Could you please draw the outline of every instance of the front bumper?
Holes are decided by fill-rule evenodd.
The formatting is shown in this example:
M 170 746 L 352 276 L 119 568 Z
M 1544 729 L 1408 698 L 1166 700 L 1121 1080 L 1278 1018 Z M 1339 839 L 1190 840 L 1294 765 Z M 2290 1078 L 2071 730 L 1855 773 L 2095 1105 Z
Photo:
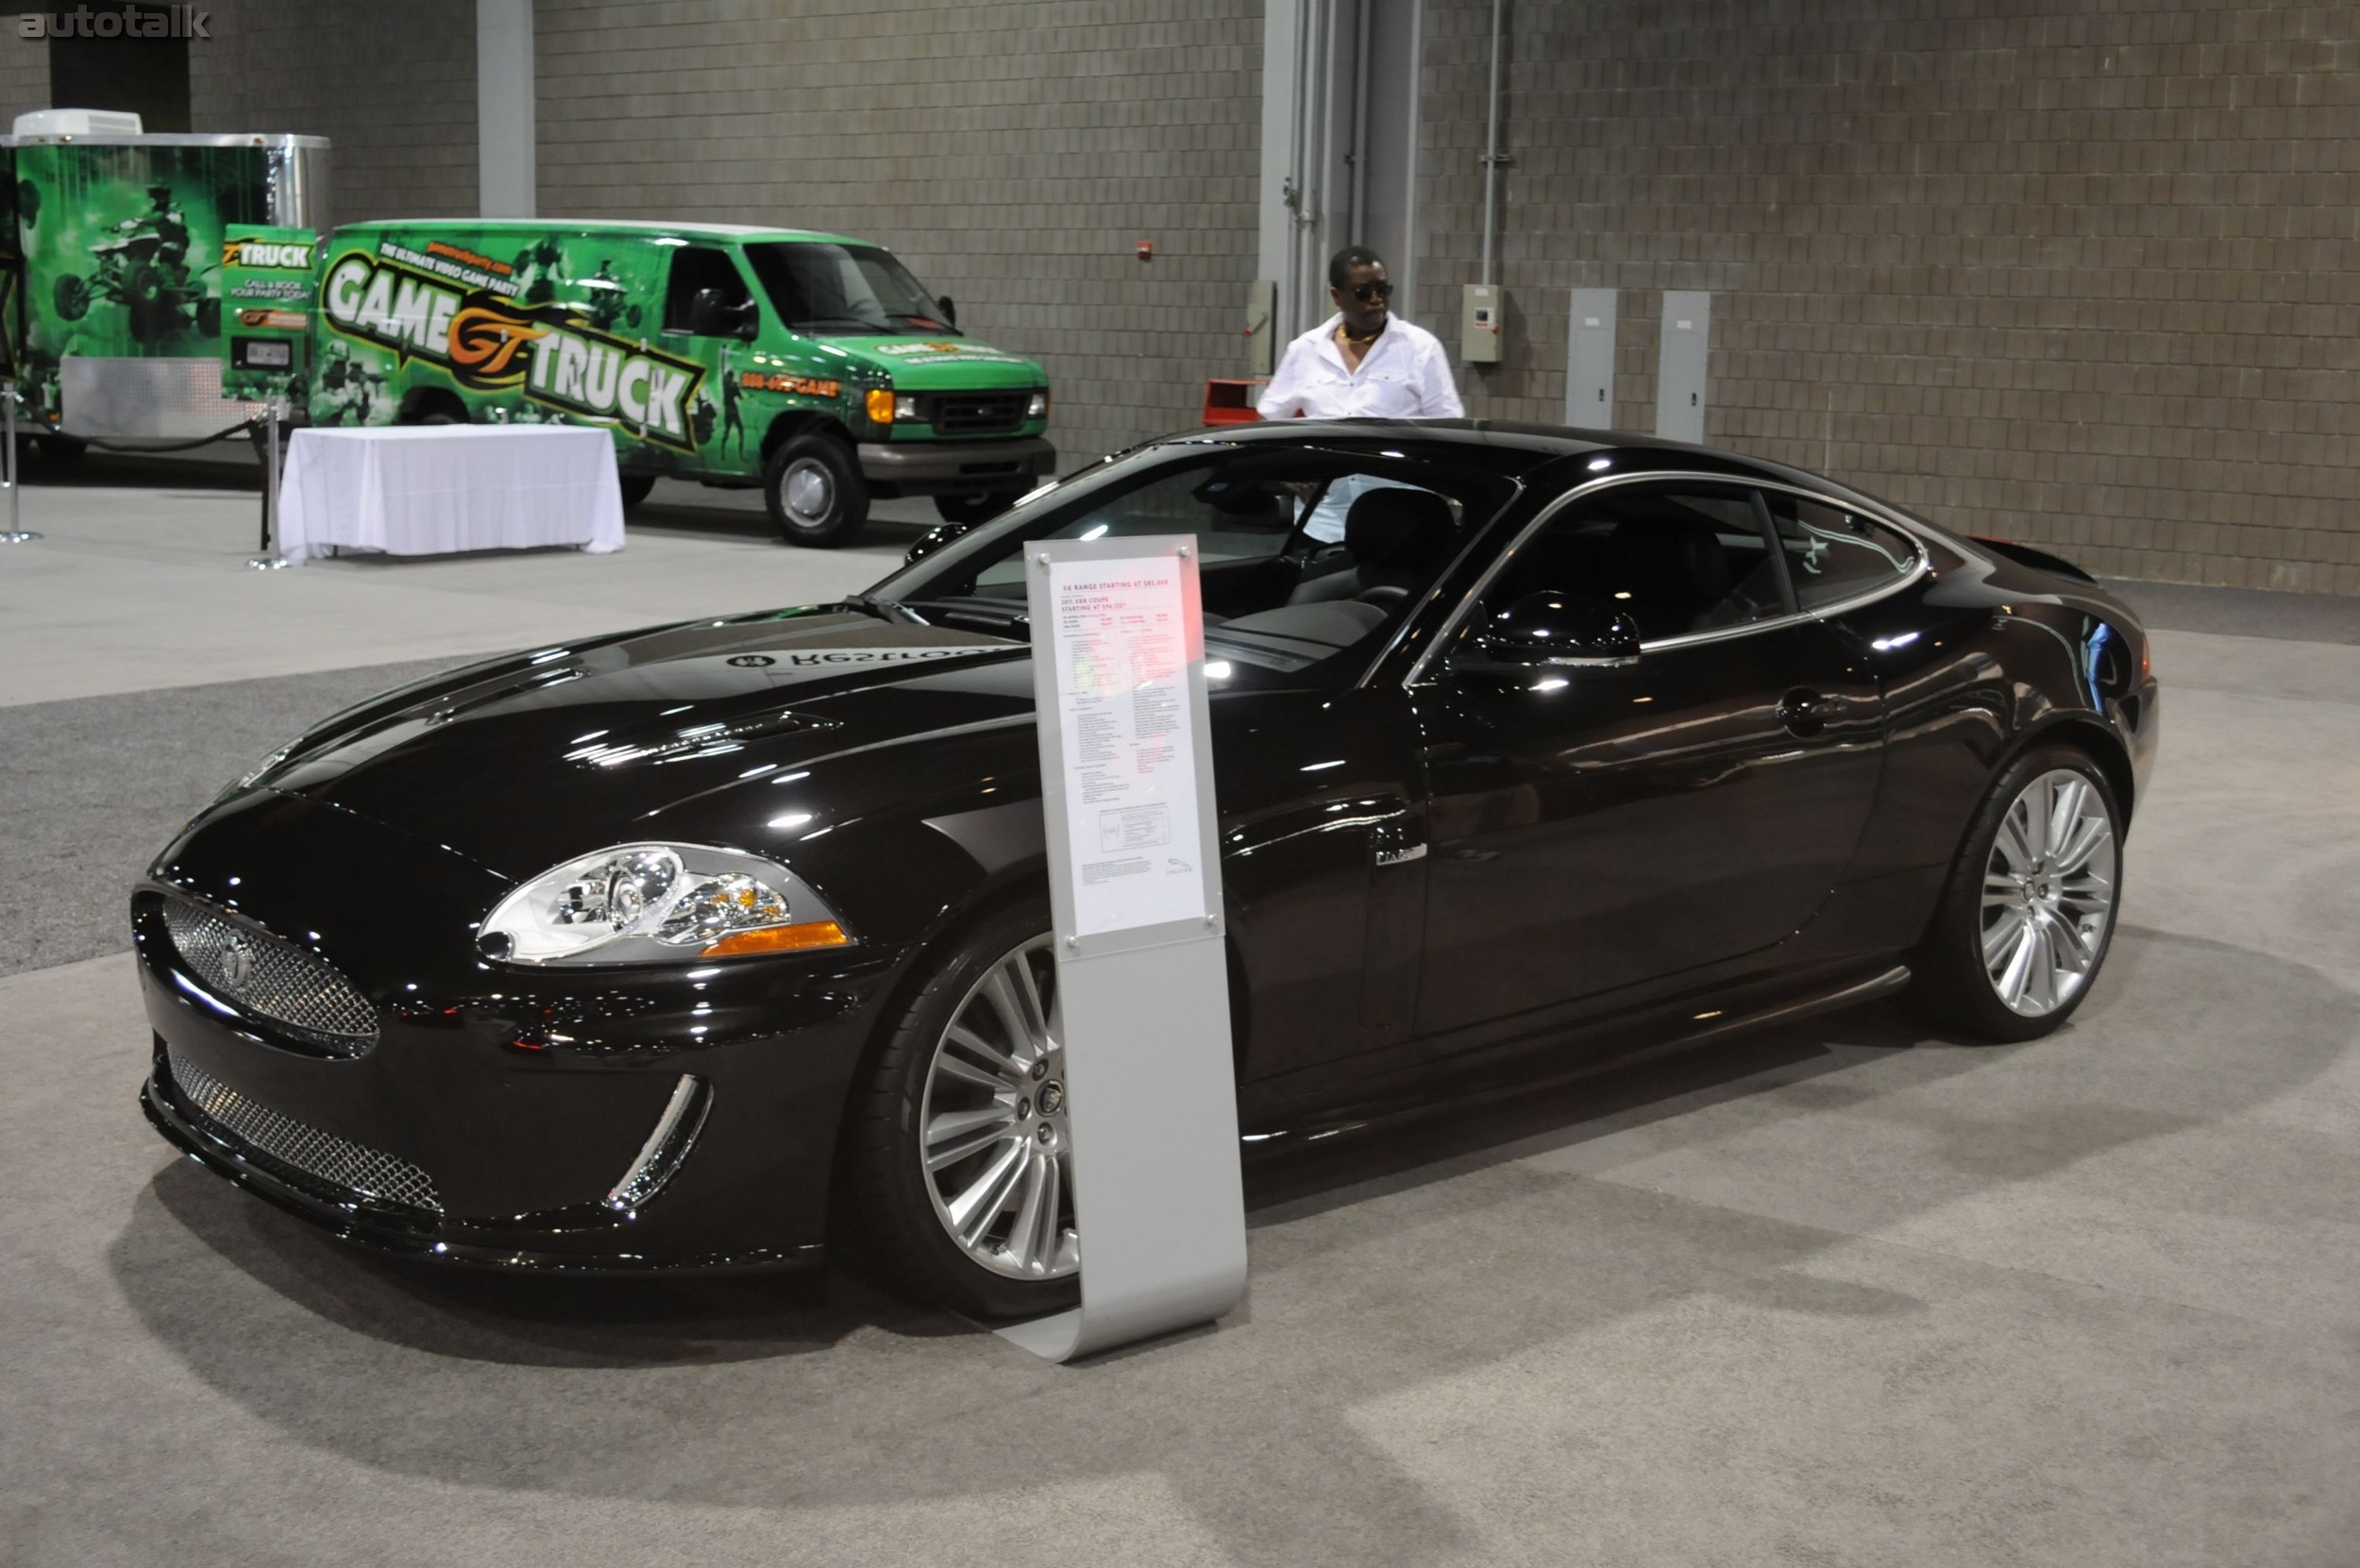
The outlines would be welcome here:
M 855 448 L 861 469 L 873 493 L 884 497 L 1022 492 L 1054 473 L 1055 447 L 1043 438 L 1034 437 L 1001 440 L 947 440 L 860 443 Z
M 456 935 L 480 915 L 479 869 L 347 814 L 284 800 L 246 832 L 231 812 L 178 844 L 132 903 L 138 970 L 156 1049 L 141 1104 L 159 1133 L 212 1172 L 348 1241 L 417 1260 L 599 1273 L 788 1266 L 818 1258 L 827 1235 L 831 1179 L 845 1098 L 893 969 L 894 955 L 860 951 L 746 960 L 690 970 L 524 970 L 488 965 L 457 942 L 401 939 L 432 924 L 414 907 L 348 935 L 305 912 L 337 909 L 336 887 L 397 887 Z M 294 937 L 346 976 L 378 1010 L 375 1041 L 355 1054 L 325 1054 L 230 997 L 175 949 L 161 903 L 176 895 L 231 906 L 223 885 L 237 867 L 235 915 L 262 941 Z

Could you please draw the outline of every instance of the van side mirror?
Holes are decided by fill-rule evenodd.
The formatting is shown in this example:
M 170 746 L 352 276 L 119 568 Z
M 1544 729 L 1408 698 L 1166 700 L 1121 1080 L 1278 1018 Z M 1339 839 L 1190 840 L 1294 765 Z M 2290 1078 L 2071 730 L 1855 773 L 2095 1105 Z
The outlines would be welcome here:
M 1640 628 L 1627 611 L 1610 601 L 1544 589 L 1523 597 L 1476 626 L 1475 639 L 1479 663 L 1525 667 L 1537 666 L 1610 668 L 1634 666 L 1641 657 Z
M 955 304 L 952 297 L 946 294 L 937 297 L 936 302 L 945 323 L 954 329 L 957 325 L 957 319 Z
M 692 297 L 690 312 L 690 331 L 697 335 L 751 340 L 757 333 L 757 308 L 750 298 L 732 299 L 729 294 L 718 288 L 700 289 Z

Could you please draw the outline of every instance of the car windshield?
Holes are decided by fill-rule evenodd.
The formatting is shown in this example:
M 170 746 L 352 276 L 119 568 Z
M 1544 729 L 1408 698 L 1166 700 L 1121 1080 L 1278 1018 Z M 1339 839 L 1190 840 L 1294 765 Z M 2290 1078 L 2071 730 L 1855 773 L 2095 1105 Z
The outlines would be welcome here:
M 1351 684 L 1474 531 L 1513 495 L 1513 482 L 1473 463 L 1415 461 L 1395 453 L 1357 453 L 1256 443 L 1240 448 L 1187 445 L 1148 448 L 1073 478 L 916 562 L 873 591 L 868 600 L 929 624 L 963 626 L 1015 636 L 1028 635 L 1023 548 L 1037 540 L 1179 535 L 1193 538 L 1199 565 L 1209 675 L 1227 688 Z
M 878 247 L 814 242 L 750 244 L 743 248 L 757 277 L 786 327 L 812 335 L 866 335 L 903 333 L 936 336 L 956 333 L 921 283 L 891 254 Z

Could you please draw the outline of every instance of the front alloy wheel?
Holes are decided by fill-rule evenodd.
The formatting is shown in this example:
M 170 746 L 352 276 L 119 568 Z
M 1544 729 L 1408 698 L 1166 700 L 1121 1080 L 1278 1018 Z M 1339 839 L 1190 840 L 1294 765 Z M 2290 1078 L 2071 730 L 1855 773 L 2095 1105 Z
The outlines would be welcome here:
M 1055 976 L 1050 936 L 1042 934 L 1007 953 L 975 983 L 941 1032 L 928 1069 L 919 1110 L 920 1157 L 936 1217 L 952 1241 L 977 1265 L 1011 1279 L 1060 1279 L 1078 1269 L 1079 1251 L 1070 1196 L 1070 1150 L 1063 1054 L 1050 1023 Z
M 1056 1019 L 1056 979 L 1047 901 L 1030 898 L 992 909 L 926 959 L 919 987 L 887 1024 L 848 1110 L 835 1241 L 903 1292 L 981 1318 L 1031 1318 L 1071 1307 L 1078 1299 L 1080 1254 L 1073 1192 L 1069 1087 Z

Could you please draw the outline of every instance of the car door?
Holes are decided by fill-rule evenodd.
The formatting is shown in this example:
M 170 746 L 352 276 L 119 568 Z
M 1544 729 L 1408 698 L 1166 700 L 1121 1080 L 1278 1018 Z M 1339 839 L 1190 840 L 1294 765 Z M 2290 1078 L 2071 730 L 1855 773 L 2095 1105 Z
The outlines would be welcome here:
M 1806 924 L 1832 891 L 1861 835 L 1875 796 L 1881 753 L 1880 704 L 1874 678 L 1837 633 L 1798 609 L 1764 500 L 1750 485 L 1724 481 L 1640 477 L 1592 483 L 1546 514 L 1514 546 L 1411 686 L 1422 734 L 1430 863 L 1416 1032 L 1426 1037 L 1553 1008 L 1571 1016 L 1611 1007 L 1684 975 L 1772 948 Z M 1573 597 L 1635 618 L 1642 649 L 1627 666 L 1499 663 L 1483 653 L 1484 626 L 1536 593 Z

